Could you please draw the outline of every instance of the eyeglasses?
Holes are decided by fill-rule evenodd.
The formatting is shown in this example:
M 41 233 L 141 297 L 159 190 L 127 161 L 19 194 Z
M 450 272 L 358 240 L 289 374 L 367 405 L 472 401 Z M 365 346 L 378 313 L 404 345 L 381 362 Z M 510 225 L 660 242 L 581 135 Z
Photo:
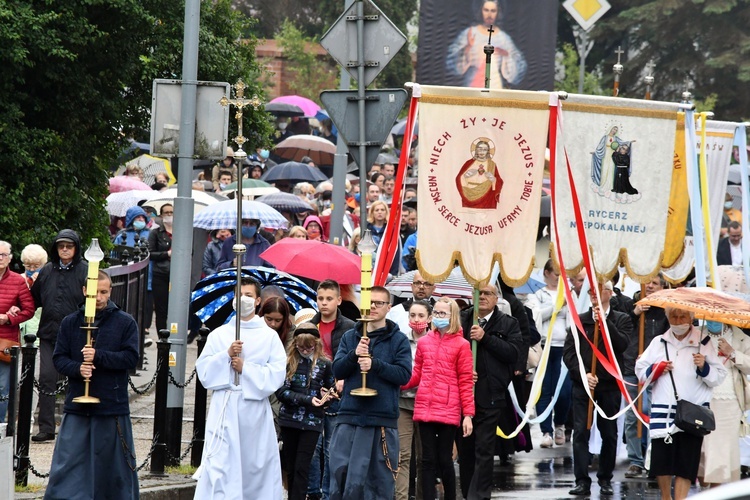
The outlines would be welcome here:
M 414 281 L 412 284 L 417 287 L 419 288 L 422 287 L 432 287 L 433 285 L 434 284 L 429 282 L 423 281 Z
M 174 214 L 174 212 L 172 211 L 166 211 L 161 213 L 162 216 L 169 216 Z
M 378 308 L 384 307 L 390 303 L 386 301 L 371 301 L 371 307 Z
M 494 292 L 490 291 L 480 291 L 479 294 L 481 296 L 487 296 L 487 297 L 496 295 Z
M 75 248 L 75 244 L 71 243 L 58 243 L 57 246 L 58 249 L 73 249 Z
M 7 253 L 0 253 L 0 259 L 2 259 L 9 258 L 11 254 Z
M 437 318 L 448 318 L 452 315 L 451 314 L 450 312 L 440 311 L 433 311 L 432 315 Z
M 302 347 L 302 346 L 297 345 L 296 347 L 298 351 L 303 352 L 312 352 L 315 348 L 315 346 Z
M 32 270 L 36 270 L 42 267 L 44 265 L 40 263 L 23 263 L 23 266 L 27 269 Z

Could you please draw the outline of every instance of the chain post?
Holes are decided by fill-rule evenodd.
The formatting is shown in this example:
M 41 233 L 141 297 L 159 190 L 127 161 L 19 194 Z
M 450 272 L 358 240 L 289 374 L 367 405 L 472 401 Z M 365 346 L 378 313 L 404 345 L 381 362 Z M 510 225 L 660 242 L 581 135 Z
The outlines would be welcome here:
M 191 465 L 196 468 L 200 465 L 203 451 L 206 425 L 207 399 L 207 391 L 198 378 L 195 389 L 194 411 L 193 432 L 193 442 L 191 458 Z M 210 329 L 204 325 L 199 330 L 199 335 L 197 339 L 198 356 L 200 356 L 205 346 Z
M 17 485 L 28 486 L 28 470 L 30 463 L 29 453 L 34 382 L 35 362 L 38 349 L 35 347 L 36 335 L 27 333 L 24 337 L 25 344 L 22 348 L 22 378 L 20 390 L 16 447 L 16 461 L 15 465 Z
M 13 346 L 10 350 L 10 368 L 9 389 L 7 410 L 8 417 L 6 431 L 6 436 L 9 437 L 15 436 L 16 422 L 18 383 L 18 369 L 20 348 L 17 346 Z
M 170 334 L 170 330 L 164 329 L 158 332 L 159 340 L 157 343 L 157 360 L 158 370 L 156 380 L 153 437 L 155 444 L 151 459 L 150 474 L 156 476 L 164 476 L 165 465 L 167 458 L 166 429 L 167 422 L 166 417 L 169 368 L 169 353 L 171 345 L 169 340 Z

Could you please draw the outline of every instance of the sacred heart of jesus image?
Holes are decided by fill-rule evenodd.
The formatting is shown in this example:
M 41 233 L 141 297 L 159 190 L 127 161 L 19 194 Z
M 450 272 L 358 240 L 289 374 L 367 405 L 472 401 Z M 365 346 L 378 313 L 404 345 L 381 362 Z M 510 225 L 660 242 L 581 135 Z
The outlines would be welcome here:
M 497 209 L 499 198 L 503 185 L 503 181 L 499 174 L 497 165 L 493 159 L 496 150 L 494 142 L 487 137 L 477 137 L 471 144 L 470 150 L 471 156 L 461 167 L 456 178 L 456 186 L 461 198 L 463 208 L 486 209 Z
M 591 157 L 591 177 L 592 181 L 591 188 L 594 192 L 617 203 L 625 204 L 635 202 L 641 198 L 640 192 L 629 183 L 632 172 L 632 159 L 634 140 L 624 140 L 619 136 L 620 126 L 614 125 L 609 128 L 608 133 L 601 137 L 596 148 Z

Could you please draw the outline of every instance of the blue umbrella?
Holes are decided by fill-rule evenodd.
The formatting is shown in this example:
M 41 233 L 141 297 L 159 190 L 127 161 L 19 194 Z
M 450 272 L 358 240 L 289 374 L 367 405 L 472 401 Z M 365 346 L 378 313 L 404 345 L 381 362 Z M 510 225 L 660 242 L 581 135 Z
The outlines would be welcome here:
M 234 317 L 235 312 L 232 305 L 236 283 L 236 270 L 228 269 L 206 277 L 197 283 L 191 295 L 191 309 L 208 328 L 214 329 L 226 323 Z M 283 291 L 293 313 L 304 308 L 313 308 L 317 311 L 316 292 L 306 284 L 286 273 L 269 268 L 261 267 L 244 267 L 242 271 L 243 276 L 251 276 L 258 280 L 263 288 L 270 285 L 275 285 Z
M 527 282 L 523 285 L 519 287 L 514 288 L 514 292 L 524 294 L 530 294 L 534 293 L 540 289 L 545 287 L 545 283 L 542 282 L 530 277 Z
M 195 227 L 210 230 L 236 227 L 237 207 L 237 200 L 227 200 L 209 206 L 194 216 L 193 225 Z M 284 216 L 270 206 L 260 202 L 243 200 L 242 205 L 242 219 L 255 219 L 260 220 L 262 227 L 270 229 L 287 228 L 288 222 Z
M 327 176 L 318 169 L 299 162 L 292 161 L 279 164 L 269 169 L 261 176 L 261 180 L 268 182 L 289 181 L 293 183 L 302 182 L 308 182 L 315 183 L 327 180 Z

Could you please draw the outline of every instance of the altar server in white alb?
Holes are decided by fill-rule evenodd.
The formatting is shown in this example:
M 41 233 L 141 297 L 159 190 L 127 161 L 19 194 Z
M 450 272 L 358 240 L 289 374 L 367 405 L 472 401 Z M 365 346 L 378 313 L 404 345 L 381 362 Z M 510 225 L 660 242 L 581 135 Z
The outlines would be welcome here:
M 271 407 L 267 398 L 284 384 L 286 365 L 285 350 L 276 332 L 268 327 L 263 319 L 255 315 L 260 299 L 260 284 L 252 278 L 242 277 L 240 302 L 241 340 L 235 340 L 236 324 L 232 321 L 214 330 L 209 336 L 205 347 L 196 363 L 197 376 L 206 388 L 214 391 L 207 420 L 205 444 L 201 466 L 195 476 L 198 480 L 195 499 L 281 499 L 283 495 L 279 454 Z M 239 384 L 235 385 L 235 373 L 240 373 Z

